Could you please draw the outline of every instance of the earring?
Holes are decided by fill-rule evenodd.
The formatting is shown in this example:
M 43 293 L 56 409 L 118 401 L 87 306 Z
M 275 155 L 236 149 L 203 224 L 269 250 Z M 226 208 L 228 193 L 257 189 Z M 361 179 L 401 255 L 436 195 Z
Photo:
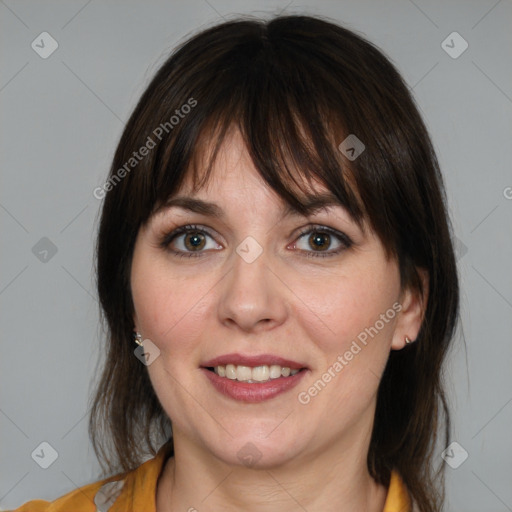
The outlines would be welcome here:
M 408 336 L 405 336 L 405 343 L 409 345 L 409 344 L 413 343 L 413 340 L 409 339 Z
M 137 332 L 133 332 L 134 341 L 140 346 L 144 345 L 143 344 L 142 340 L 142 336 L 141 334 Z

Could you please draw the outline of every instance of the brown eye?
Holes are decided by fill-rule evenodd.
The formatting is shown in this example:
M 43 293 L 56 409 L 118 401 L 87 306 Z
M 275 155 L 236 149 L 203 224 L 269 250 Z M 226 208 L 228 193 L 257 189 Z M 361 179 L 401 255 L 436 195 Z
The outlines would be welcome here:
M 184 256 L 188 257 L 193 256 L 203 256 L 209 249 L 218 250 L 223 249 L 222 245 L 216 243 L 214 237 L 205 230 L 194 225 L 186 225 L 178 228 L 162 237 L 159 244 L 161 248 L 177 256 Z
M 187 250 L 194 251 L 203 249 L 206 242 L 204 234 L 197 232 L 192 232 L 185 234 L 184 241 L 185 246 Z
M 308 241 L 311 247 L 318 250 L 323 251 L 329 248 L 331 242 L 331 238 L 329 234 L 320 232 L 315 232 L 310 235 Z
M 294 244 L 294 248 L 298 249 L 307 257 L 321 257 L 336 256 L 353 245 L 352 240 L 345 234 L 331 228 L 320 226 L 303 230 Z

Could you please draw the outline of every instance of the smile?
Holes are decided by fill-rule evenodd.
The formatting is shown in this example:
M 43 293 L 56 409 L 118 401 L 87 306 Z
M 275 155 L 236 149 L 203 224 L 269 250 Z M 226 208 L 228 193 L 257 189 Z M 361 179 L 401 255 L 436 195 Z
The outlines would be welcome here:
M 221 376 L 216 373 L 213 368 L 206 368 L 201 368 L 203 373 L 215 390 L 221 394 L 231 399 L 242 402 L 257 403 L 265 401 L 283 394 L 298 385 L 299 383 L 309 371 L 305 368 L 296 371 L 288 376 L 282 376 L 264 381 L 242 381 Z
M 281 377 L 286 377 L 293 376 L 301 370 L 278 365 L 264 365 L 252 367 L 243 365 L 228 364 L 207 368 L 210 370 L 215 372 L 219 377 L 240 381 L 238 382 L 257 383 L 266 382 L 270 380 L 277 379 Z

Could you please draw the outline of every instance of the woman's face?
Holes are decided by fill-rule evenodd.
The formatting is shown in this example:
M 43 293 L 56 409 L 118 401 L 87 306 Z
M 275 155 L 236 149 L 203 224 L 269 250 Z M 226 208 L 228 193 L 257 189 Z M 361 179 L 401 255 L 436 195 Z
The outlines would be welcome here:
M 138 233 L 133 258 L 131 277 L 136 329 L 142 334 L 147 351 L 158 354 L 148 366 L 149 375 L 160 402 L 171 419 L 177 452 L 181 442 L 196 447 L 207 458 L 232 464 L 265 467 L 303 462 L 320 453 L 332 453 L 335 446 L 341 449 L 338 454 L 363 450 L 369 442 L 379 381 L 391 349 L 402 348 L 405 334 L 414 339 L 419 329 L 421 314 L 412 294 L 401 291 L 398 266 L 395 260 L 387 258 L 379 239 L 370 231 L 363 232 L 342 207 L 335 204 L 317 211 L 308 218 L 286 210 L 288 206 L 260 179 L 237 132 L 227 138 L 217 159 L 209 185 L 192 196 L 187 181 L 177 196 L 214 203 L 218 216 L 204 209 L 200 213 L 175 204 L 160 212 Z M 171 236 L 174 229 L 193 224 L 189 231 Z M 320 186 L 311 191 L 320 194 L 328 191 Z M 215 373 L 205 367 L 224 366 Z

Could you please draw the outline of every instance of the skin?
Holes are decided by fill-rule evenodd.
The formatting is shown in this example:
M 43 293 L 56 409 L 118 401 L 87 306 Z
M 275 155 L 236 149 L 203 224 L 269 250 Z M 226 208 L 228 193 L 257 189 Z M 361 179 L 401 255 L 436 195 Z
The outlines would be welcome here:
M 388 490 L 371 479 L 366 463 L 380 377 L 391 350 L 403 349 L 405 334 L 414 341 L 421 325 L 422 302 L 415 292 L 401 288 L 397 261 L 387 258 L 379 238 L 368 228 L 363 232 L 341 206 L 328 207 L 307 218 L 297 215 L 278 220 L 286 204 L 259 177 L 238 133 L 233 131 L 224 143 L 214 166 L 212 181 L 193 196 L 219 204 L 225 215 L 221 220 L 175 207 L 161 212 L 139 231 L 135 246 L 131 274 L 135 329 L 159 348 L 161 354 L 147 368 L 157 396 L 172 422 L 176 455 L 167 461 L 158 483 L 156 502 L 158 512 L 181 511 L 292 511 L 382 511 Z M 233 352 L 248 354 L 271 353 L 306 364 L 309 370 L 297 387 L 262 403 L 246 404 L 217 393 L 199 367 L 210 358 Z M 356 356 L 307 405 L 299 402 L 297 395 L 314 384 L 366 327 L 370 327 L 397 302 L 403 309 L 378 332 Z M 305 257 L 320 252 L 299 230 L 306 227 L 328 226 L 351 237 L 353 245 L 330 257 Z M 178 235 L 167 249 L 158 246 L 162 237 L 177 227 L 192 223 L 208 231 L 201 257 L 179 258 L 170 249 L 186 252 L 185 241 L 194 235 Z M 253 263 L 246 263 L 234 250 L 249 235 L 263 247 L 263 252 Z M 243 464 L 236 453 L 251 442 L 262 456 L 251 468 Z M 333 236 L 324 244 L 331 253 L 344 245 Z M 187 180 L 179 195 L 191 195 Z M 314 191 L 325 192 L 319 184 Z

